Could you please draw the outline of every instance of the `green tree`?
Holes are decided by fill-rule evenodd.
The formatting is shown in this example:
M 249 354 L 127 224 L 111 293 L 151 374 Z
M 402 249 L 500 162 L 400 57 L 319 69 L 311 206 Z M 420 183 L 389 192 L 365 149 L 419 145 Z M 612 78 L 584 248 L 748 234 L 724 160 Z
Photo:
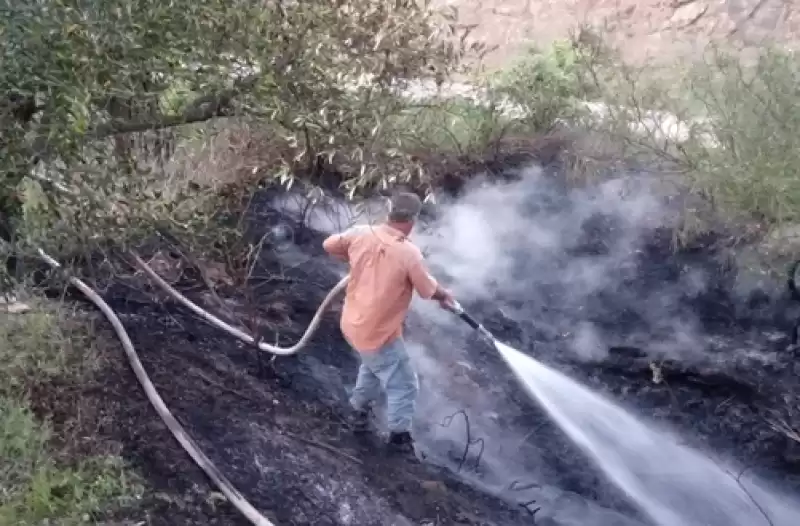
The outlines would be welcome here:
M 156 198 L 143 182 L 158 175 L 151 158 L 169 155 L 169 137 L 164 130 L 230 116 L 269 124 L 290 148 L 277 173 L 288 185 L 300 168 L 311 181 L 326 164 L 333 164 L 342 175 L 342 185 L 352 193 L 380 184 L 382 168 L 391 167 L 412 183 L 419 176 L 412 163 L 383 131 L 382 123 L 404 107 L 394 91 L 405 80 L 447 76 L 457 70 L 466 51 L 451 15 L 434 12 L 428 2 L 357 0 L 55 0 L 0 1 L 0 233 L 8 240 L 21 213 L 20 182 L 31 176 L 43 185 L 54 221 L 72 225 L 79 218 L 85 230 L 130 229 L 134 220 L 119 211 L 136 209 L 132 203 Z

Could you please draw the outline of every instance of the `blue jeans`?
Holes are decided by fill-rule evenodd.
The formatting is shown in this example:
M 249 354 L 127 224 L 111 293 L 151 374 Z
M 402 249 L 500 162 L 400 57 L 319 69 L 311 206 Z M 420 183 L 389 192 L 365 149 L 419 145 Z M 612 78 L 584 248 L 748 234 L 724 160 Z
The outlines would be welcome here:
M 387 407 L 388 427 L 390 432 L 410 432 L 418 389 L 417 380 L 402 338 L 398 338 L 389 342 L 376 351 L 360 354 L 361 362 L 355 387 L 349 402 L 356 411 L 366 410 L 379 396 L 381 388 L 387 393 Z

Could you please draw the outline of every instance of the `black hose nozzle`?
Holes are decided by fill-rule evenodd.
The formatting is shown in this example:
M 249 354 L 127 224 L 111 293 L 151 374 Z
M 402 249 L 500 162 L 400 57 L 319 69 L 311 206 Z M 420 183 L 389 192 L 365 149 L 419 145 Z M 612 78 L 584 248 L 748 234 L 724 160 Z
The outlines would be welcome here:
M 470 315 L 467 313 L 462 311 L 461 313 L 458 313 L 458 316 L 464 321 L 472 328 L 476 330 L 480 330 L 481 324 Z
M 471 327 L 473 329 L 477 331 L 488 340 L 493 341 L 494 337 L 485 327 L 471 316 L 471 315 L 464 311 L 463 307 L 456 301 L 452 307 L 452 311 Z

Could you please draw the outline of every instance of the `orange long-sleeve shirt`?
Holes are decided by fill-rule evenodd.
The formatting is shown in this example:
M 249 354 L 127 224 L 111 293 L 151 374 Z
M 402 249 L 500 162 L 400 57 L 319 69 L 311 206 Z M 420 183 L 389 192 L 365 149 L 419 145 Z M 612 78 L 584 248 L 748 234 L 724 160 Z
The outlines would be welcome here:
M 330 236 L 323 242 L 324 249 L 330 254 L 346 260 L 350 266 L 350 280 L 347 287 L 340 325 L 345 338 L 358 352 L 374 352 L 390 341 L 402 335 L 402 327 L 415 289 L 422 298 L 431 299 L 438 287 L 437 281 L 426 270 L 421 251 L 399 231 L 385 224 L 376 226 L 371 225 L 354 227 L 343 233 Z

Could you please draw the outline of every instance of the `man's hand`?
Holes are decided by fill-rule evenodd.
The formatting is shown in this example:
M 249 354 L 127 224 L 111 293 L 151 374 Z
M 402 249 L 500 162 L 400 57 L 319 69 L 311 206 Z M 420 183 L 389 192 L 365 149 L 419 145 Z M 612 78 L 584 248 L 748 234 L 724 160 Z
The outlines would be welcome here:
M 456 302 L 450 291 L 439 286 L 436 291 L 432 297 L 432 299 L 437 300 L 442 308 L 446 310 L 454 310 Z
M 335 234 L 330 236 L 323 241 L 323 248 L 327 253 L 336 258 L 345 262 L 348 262 L 348 251 L 350 240 L 347 232 L 340 234 Z

